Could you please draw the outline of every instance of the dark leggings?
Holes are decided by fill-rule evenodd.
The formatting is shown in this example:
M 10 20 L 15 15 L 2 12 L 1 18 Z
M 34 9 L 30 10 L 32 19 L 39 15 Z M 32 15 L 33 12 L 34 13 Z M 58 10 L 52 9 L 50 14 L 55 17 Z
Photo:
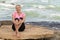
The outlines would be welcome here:
M 22 23 L 21 27 L 19 27 L 18 31 L 20 32 L 24 31 L 25 27 L 25 25 L 26 24 Z M 12 27 L 13 31 L 17 30 L 15 29 L 15 25 L 13 23 Z
M 24 21 L 19 28 L 18 30 L 19 32 L 24 31 L 25 27 Z M 13 31 L 17 30 L 15 28 L 14 22 L 12 26 Z M 24 19 L 20 17 L 19 19 L 17 18 L 15 18 L 15 20 L 19 20 L 17 21 L 22 20 Z

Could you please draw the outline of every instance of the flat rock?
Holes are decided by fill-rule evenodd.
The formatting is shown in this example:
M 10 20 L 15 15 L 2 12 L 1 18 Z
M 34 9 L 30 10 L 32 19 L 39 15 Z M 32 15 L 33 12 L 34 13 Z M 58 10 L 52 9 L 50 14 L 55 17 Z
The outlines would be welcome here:
M 14 31 L 12 30 L 11 25 L 2 25 L 0 28 L 0 38 L 5 39 L 35 39 L 42 38 L 53 37 L 54 35 L 54 31 L 52 30 L 47 29 L 49 28 L 42 27 L 38 27 L 35 25 L 36 26 L 32 25 L 26 25 L 26 29 L 22 32 L 19 32 L 20 37 L 19 38 L 14 35 Z

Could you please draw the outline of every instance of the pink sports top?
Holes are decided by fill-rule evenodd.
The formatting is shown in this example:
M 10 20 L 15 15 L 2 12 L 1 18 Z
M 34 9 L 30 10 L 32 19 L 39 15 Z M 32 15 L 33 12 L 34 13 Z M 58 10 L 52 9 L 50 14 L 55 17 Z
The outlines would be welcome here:
M 21 16 L 22 18 L 26 15 L 22 12 L 19 16 L 17 12 L 16 12 L 16 11 L 12 13 L 14 14 L 12 14 L 14 18 L 18 18 L 18 20 Z

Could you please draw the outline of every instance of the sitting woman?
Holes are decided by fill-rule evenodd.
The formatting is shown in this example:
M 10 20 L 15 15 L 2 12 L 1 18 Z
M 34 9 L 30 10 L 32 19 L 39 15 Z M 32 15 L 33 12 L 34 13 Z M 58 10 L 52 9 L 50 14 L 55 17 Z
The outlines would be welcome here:
M 19 32 L 20 32 L 24 31 L 25 27 L 24 20 L 25 22 L 25 15 L 22 11 L 21 13 L 21 6 L 20 5 L 16 5 L 16 10 L 17 11 L 13 12 L 12 17 L 12 21 L 13 23 L 12 28 L 15 32 L 17 37 L 18 35 L 19 37 Z

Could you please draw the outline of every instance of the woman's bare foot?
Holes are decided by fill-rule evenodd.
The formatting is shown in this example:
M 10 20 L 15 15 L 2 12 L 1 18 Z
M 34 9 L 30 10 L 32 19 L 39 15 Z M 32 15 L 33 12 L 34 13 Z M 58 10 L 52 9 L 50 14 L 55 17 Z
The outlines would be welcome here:
M 13 36 L 16 36 L 17 33 L 16 32 L 15 30 Z
M 16 36 L 19 37 L 21 36 L 17 33 Z

